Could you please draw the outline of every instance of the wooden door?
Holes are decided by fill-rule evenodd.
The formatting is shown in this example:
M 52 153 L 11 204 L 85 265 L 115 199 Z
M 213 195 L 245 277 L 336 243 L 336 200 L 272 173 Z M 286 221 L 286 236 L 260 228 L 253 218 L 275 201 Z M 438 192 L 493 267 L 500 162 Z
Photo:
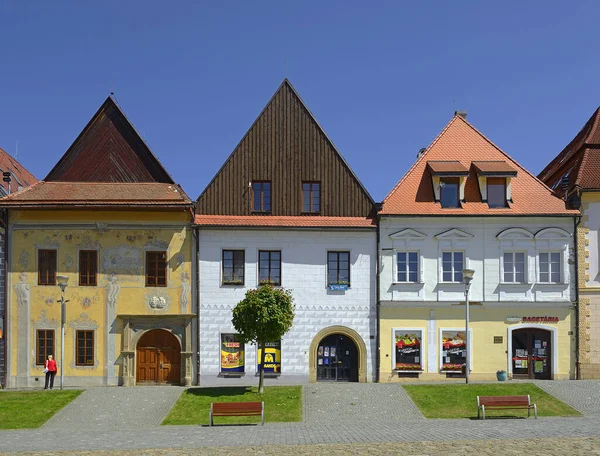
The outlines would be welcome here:
M 180 382 L 181 355 L 179 343 L 176 337 L 168 331 L 162 330 L 152 330 L 143 335 L 138 343 L 137 350 L 136 384 L 179 384 Z

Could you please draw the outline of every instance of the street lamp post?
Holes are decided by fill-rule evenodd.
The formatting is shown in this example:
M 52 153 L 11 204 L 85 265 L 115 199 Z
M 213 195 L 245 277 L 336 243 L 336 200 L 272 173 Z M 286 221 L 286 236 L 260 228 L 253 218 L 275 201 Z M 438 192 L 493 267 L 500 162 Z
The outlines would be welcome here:
M 61 299 L 57 302 L 61 302 L 61 346 L 60 369 L 60 374 L 61 380 L 60 389 L 63 390 L 64 384 L 64 371 L 65 367 L 64 356 L 65 325 L 66 317 L 66 303 L 70 301 L 64 299 L 64 294 L 67 287 L 68 282 L 69 278 L 66 276 L 56 275 L 57 283 L 61 290 Z
M 470 285 L 472 281 L 473 277 L 475 271 L 471 269 L 464 269 L 462 272 L 463 282 L 465 285 L 465 304 L 466 310 L 465 314 L 466 338 L 466 361 L 465 376 L 466 384 L 470 383 L 469 382 L 470 360 L 470 351 L 469 347 L 470 342 L 469 331 L 469 293 Z

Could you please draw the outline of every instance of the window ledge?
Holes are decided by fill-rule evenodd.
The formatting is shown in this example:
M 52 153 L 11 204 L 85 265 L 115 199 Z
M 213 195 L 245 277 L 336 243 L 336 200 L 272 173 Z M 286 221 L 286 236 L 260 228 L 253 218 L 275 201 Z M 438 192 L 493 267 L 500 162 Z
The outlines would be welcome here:
M 400 369 L 393 369 L 393 372 L 398 373 L 423 373 L 424 371 L 424 369 L 416 369 L 412 370 Z
M 232 378 L 240 378 L 245 376 L 245 372 L 220 372 L 217 377 Z
M 394 281 L 393 280 L 392 285 L 422 285 L 426 282 L 423 281 L 413 282 L 402 282 Z
M 316 211 L 314 212 L 301 212 L 301 215 L 304 216 L 320 216 L 322 215 L 321 211 Z
M 500 282 L 499 285 L 506 286 L 529 286 L 533 285 L 533 282 Z
M 226 287 L 244 287 L 244 283 L 235 283 L 223 282 L 222 281 L 221 286 Z

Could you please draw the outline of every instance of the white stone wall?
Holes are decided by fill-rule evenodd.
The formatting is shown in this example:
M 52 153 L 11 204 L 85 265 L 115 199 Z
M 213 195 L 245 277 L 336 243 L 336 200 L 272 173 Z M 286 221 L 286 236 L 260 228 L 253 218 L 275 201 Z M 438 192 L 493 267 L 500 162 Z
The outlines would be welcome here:
M 547 217 L 461 218 L 455 217 L 439 218 L 429 217 L 417 218 L 390 218 L 381 219 L 380 251 L 381 259 L 380 297 L 382 301 L 428 302 L 433 301 L 464 301 L 464 284 L 441 283 L 441 252 L 445 250 L 460 250 L 465 252 L 465 267 L 476 270 L 469 295 L 473 301 L 498 302 L 543 302 L 566 303 L 575 299 L 574 288 L 575 272 L 573 244 L 573 219 L 569 217 Z M 396 251 L 418 251 L 420 256 L 420 284 L 395 283 L 395 255 Z M 526 284 L 503 284 L 501 278 L 502 257 L 505 250 L 526 252 Z M 556 251 L 562 254 L 561 284 L 543 284 L 538 281 L 539 267 L 537 258 L 540 251 Z
M 309 368 L 309 347 L 316 334 L 324 328 L 335 325 L 342 325 L 354 330 L 361 336 L 367 347 L 367 379 L 373 381 L 375 364 L 376 304 L 376 231 L 306 230 L 279 230 L 271 229 L 249 230 L 231 230 L 199 229 L 200 315 L 200 370 L 201 382 L 214 380 L 220 372 L 220 333 L 235 333 L 231 320 L 231 310 L 244 296 L 246 291 L 258 285 L 258 250 L 281 250 L 282 272 L 282 286 L 292 290 L 296 305 L 296 315 L 292 329 L 282 340 L 282 380 L 307 381 Z M 351 285 L 348 291 L 329 291 L 326 285 L 327 251 L 350 251 Z M 223 249 L 245 249 L 245 286 L 221 285 L 221 259 Z M 245 369 L 246 375 L 256 373 L 256 347 L 247 343 Z
M 586 287 L 600 287 L 600 257 L 598 233 L 600 229 L 600 203 L 590 203 L 584 205 L 582 208 L 584 220 L 584 225 L 589 231 L 586 235 L 586 239 L 588 242 L 587 250 L 589 253 L 589 258 L 579 260 L 589 263 L 589 280 L 586 281 Z

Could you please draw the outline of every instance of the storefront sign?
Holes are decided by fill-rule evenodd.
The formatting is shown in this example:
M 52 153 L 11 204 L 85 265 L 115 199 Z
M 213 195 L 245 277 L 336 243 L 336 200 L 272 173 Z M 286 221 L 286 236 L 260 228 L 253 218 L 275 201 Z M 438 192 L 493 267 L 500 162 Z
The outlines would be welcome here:
M 466 363 L 466 333 L 463 331 L 442 331 L 442 371 L 461 371 L 462 365 Z
M 244 373 L 244 346 L 237 338 L 237 334 L 221 334 L 221 372 L 226 373 L 232 373 L 236 372 L 240 373 Z
M 536 317 L 524 317 L 510 316 L 506 317 L 505 321 L 509 323 L 558 323 L 560 318 L 556 317 L 544 316 Z
M 349 288 L 348 284 L 329 284 L 328 289 L 334 291 L 345 291 L 349 289 Z
M 281 341 L 274 342 L 267 342 L 265 348 L 265 357 L 264 372 L 270 374 L 277 373 L 277 374 L 281 373 Z M 262 351 L 259 347 L 258 351 L 257 360 L 258 371 L 260 372 L 261 367 L 262 355 Z
M 399 329 L 394 331 L 395 370 L 410 370 L 408 371 L 422 370 L 421 357 L 421 349 L 422 331 L 408 331 Z

